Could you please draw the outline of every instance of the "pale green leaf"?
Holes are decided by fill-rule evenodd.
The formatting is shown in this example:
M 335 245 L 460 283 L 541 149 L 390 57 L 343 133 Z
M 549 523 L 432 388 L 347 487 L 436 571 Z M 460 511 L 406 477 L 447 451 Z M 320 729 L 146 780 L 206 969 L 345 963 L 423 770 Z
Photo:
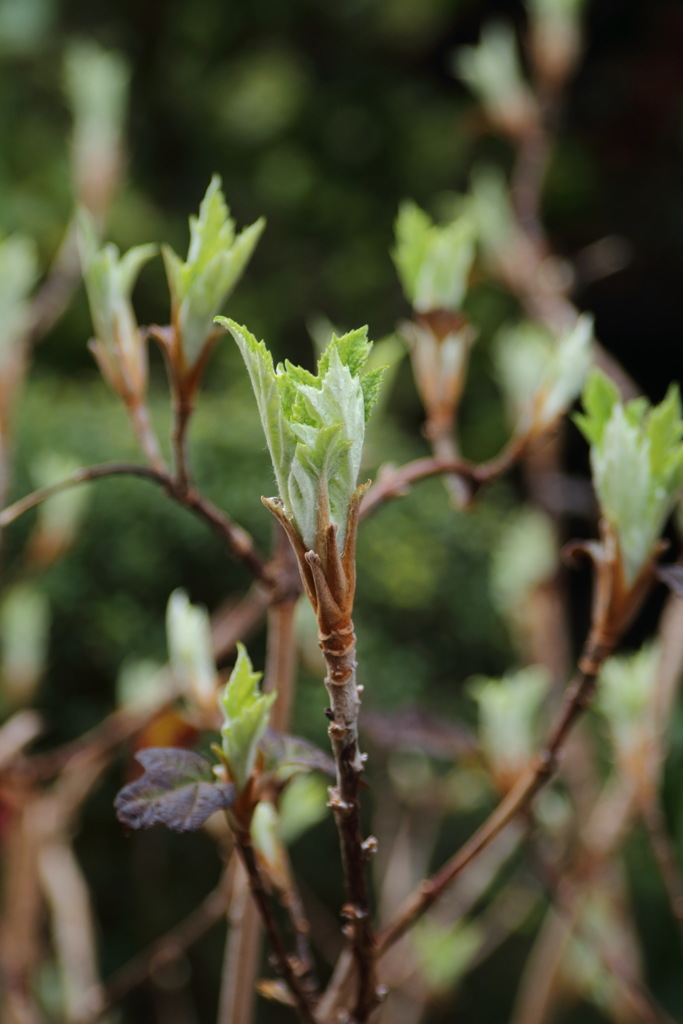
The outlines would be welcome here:
M 217 317 L 216 321 L 230 331 L 239 348 L 247 368 L 256 399 L 258 409 L 272 461 L 279 493 L 290 515 L 292 511 L 287 499 L 288 493 L 288 480 L 296 449 L 297 439 L 283 412 L 281 397 L 281 391 L 271 355 L 263 341 L 257 342 L 255 338 L 247 329 L 224 317 Z
M 577 413 L 574 418 L 576 423 L 590 444 L 600 444 L 603 432 L 615 405 L 619 400 L 619 392 L 615 384 L 601 371 L 594 370 L 588 375 L 582 396 L 582 402 L 585 413 Z
M 17 342 L 21 340 L 29 325 L 30 313 L 30 294 L 38 275 L 37 254 L 34 243 L 27 237 L 16 234 L 0 241 L 0 372 L 5 358 L 11 355 Z
M 193 366 L 200 357 L 213 328 L 213 321 L 242 275 L 265 226 L 265 220 L 261 218 L 235 236 L 235 225 L 221 189 L 221 178 L 214 174 L 199 208 L 199 216 L 190 218 L 190 242 L 187 259 L 184 263 L 169 247 L 163 251 L 175 317 L 179 326 L 182 347 L 188 366 Z
M 146 380 L 146 353 L 131 301 L 131 295 L 140 270 L 158 251 L 154 244 L 136 246 L 121 256 L 117 247 L 110 243 L 100 248 L 94 223 L 87 211 L 81 210 L 78 217 L 78 239 L 83 273 L 95 335 L 115 359 L 124 366 L 130 379 L 140 381 Z
M 638 652 L 609 658 L 601 670 L 597 692 L 596 706 L 607 721 L 615 749 L 621 756 L 628 756 L 639 744 L 654 742 L 655 716 L 655 704 L 657 697 L 656 681 L 660 654 L 656 646 L 648 644 Z
M 409 301 L 413 303 L 416 292 L 417 280 L 428 250 L 430 233 L 432 226 L 431 218 L 412 201 L 405 201 L 400 205 L 395 227 L 396 243 L 392 255 L 404 292 Z
M 216 320 L 232 332 L 247 365 L 275 473 L 280 499 L 308 549 L 316 549 L 320 508 L 328 504 L 332 522 L 338 525 L 337 542 L 342 551 L 345 540 L 349 504 L 357 486 L 367 416 L 377 396 L 381 372 L 376 367 L 364 388 L 364 370 L 371 347 L 365 327 L 333 338 L 319 361 L 317 376 L 288 362 L 274 367 L 271 355 L 246 329 L 219 316 Z
M 262 674 L 254 671 L 245 647 L 238 642 L 238 657 L 229 679 L 220 696 L 220 703 L 224 716 L 224 722 L 221 731 L 223 742 L 223 750 L 229 769 L 232 781 L 240 792 L 253 774 L 259 743 L 267 726 L 270 709 L 276 698 L 276 693 L 264 694 L 257 688 Z
M 214 659 L 209 615 L 204 607 L 191 604 L 185 591 L 178 589 L 172 593 L 167 606 L 166 623 L 167 640 L 170 660 L 173 673 L 185 692 L 201 704 L 207 704 L 213 700 L 216 688 L 217 673 Z
M 396 245 L 392 255 L 407 299 L 416 311 L 424 313 L 436 310 L 459 311 L 464 298 L 469 274 L 474 257 L 475 237 L 474 221 L 467 215 L 459 216 L 446 225 L 437 225 L 413 203 L 405 203 L 400 207 L 396 225 Z
M 549 689 L 550 681 L 547 671 L 541 666 L 529 666 L 514 672 L 509 673 L 500 679 L 480 678 L 470 683 L 469 692 L 478 704 L 479 716 L 479 735 L 482 748 L 491 764 L 502 773 L 521 771 L 528 765 L 537 744 L 537 726 L 540 709 Z
M 591 462 L 594 483 L 602 513 L 617 534 L 627 582 L 633 583 L 650 557 L 683 485 L 683 423 L 678 389 L 673 387 L 660 405 L 653 408 L 642 397 L 623 405 L 613 384 L 599 373 L 590 376 L 584 392 L 585 415 L 576 419 L 591 444 Z
M 494 356 L 498 373 L 515 420 L 517 433 L 547 430 L 565 413 L 581 392 L 592 358 L 592 319 L 585 315 L 578 318 L 574 327 L 557 341 L 542 327 L 534 323 L 524 323 L 511 328 L 504 328 L 497 336 L 494 347 Z
M 523 75 L 514 30 L 505 22 L 493 22 L 485 25 L 478 45 L 461 47 L 456 51 L 454 63 L 456 72 L 478 98 L 493 120 L 499 119 L 506 123 L 525 115 L 532 105 L 531 93 Z

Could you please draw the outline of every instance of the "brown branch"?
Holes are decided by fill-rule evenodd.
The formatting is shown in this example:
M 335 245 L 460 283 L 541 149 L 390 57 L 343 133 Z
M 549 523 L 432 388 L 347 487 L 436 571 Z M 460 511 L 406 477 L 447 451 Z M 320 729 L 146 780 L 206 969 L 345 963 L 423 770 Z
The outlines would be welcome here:
M 312 1005 L 311 997 L 289 958 L 285 945 L 274 917 L 262 874 L 257 861 L 249 833 L 233 829 L 237 850 L 248 877 L 250 890 L 257 907 L 272 950 L 277 970 L 289 988 L 302 1024 L 318 1024 Z
M 587 649 L 592 653 L 581 661 L 582 668 L 568 692 L 547 740 L 545 747 L 529 770 L 510 791 L 484 823 L 431 880 L 423 882 L 408 899 L 395 919 L 378 936 L 377 943 L 380 956 L 411 928 L 416 921 L 438 900 L 464 868 L 497 837 L 508 824 L 530 807 L 536 795 L 556 772 L 565 742 L 573 727 L 591 702 L 599 669 L 611 650 L 605 643 L 595 647 L 589 642 Z
M 239 864 L 236 889 L 229 909 L 229 927 L 223 959 L 218 1007 L 217 1024 L 248 1024 L 252 1021 L 256 993 L 255 988 L 261 953 L 261 933 L 259 912 L 248 888 L 243 866 Z
M 105 984 L 103 1001 L 96 1012 L 80 1024 L 94 1024 L 108 1010 L 144 981 L 156 969 L 174 961 L 224 917 L 226 911 L 231 883 L 231 871 L 227 869 L 218 884 L 185 918 L 116 971 Z
M 664 814 L 657 795 L 653 793 L 650 798 L 640 801 L 640 813 L 670 906 L 675 921 L 683 942 L 683 877 L 676 852 L 669 836 Z
M 295 683 L 296 649 L 294 630 L 294 613 L 301 586 L 298 570 L 291 546 L 281 526 L 275 522 L 274 556 L 271 563 L 273 578 L 277 581 L 268 612 L 268 632 L 264 691 L 278 693 L 271 715 L 271 727 L 280 732 L 288 731 Z M 261 943 L 258 910 L 253 900 L 238 896 L 238 905 L 231 914 L 231 925 L 223 962 L 218 1024 L 248 1024 L 252 1017 L 254 995 L 260 957 Z M 281 902 L 290 917 L 297 943 L 297 955 L 301 968 L 301 976 L 308 982 L 312 976 L 312 960 L 308 943 L 308 924 L 292 880 L 291 887 L 281 894 Z
M 192 406 L 185 393 L 174 387 L 172 443 L 173 447 L 175 470 L 175 483 L 180 495 L 187 494 L 191 486 L 188 449 L 188 428 L 192 413 Z
M 70 476 L 55 484 L 41 488 L 33 492 L 0 511 L 0 528 L 4 528 L 25 513 L 49 498 L 79 484 L 106 477 L 119 475 L 136 476 L 149 480 L 161 486 L 167 486 L 167 478 L 156 470 L 147 466 L 130 463 L 111 462 L 79 469 Z
M 412 484 L 441 474 L 458 475 L 470 484 L 472 498 L 483 485 L 492 481 L 505 472 L 519 459 L 525 447 L 525 439 L 514 437 L 498 456 L 484 463 L 476 465 L 463 458 L 445 458 L 441 456 L 428 456 L 415 460 L 397 468 L 391 468 L 381 471 L 376 482 L 366 493 L 361 506 L 360 517 L 365 519 L 387 500 L 405 495 Z
M 234 557 L 246 564 L 256 577 L 272 586 L 272 579 L 265 561 L 259 553 L 250 534 L 194 489 L 187 492 L 179 491 L 175 482 L 167 472 L 134 463 L 120 463 L 114 462 L 81 469 L 58 483 L 35 491 L 0 511 L 0 529 L 13 522 L 23 514 L 50 497 L 76 485 L 105 477 L 121 475 L 142 477 L 165 489 L 172 499 L 195 514 L 211 527 L 228 546 Z
M 142 451 L 146 457 L 150 467 L 160 474 L 167 475 L 168 469 L 163 458 L 158 440 L 151 421 L 148 407 L 144 400 L 138 399 L 127 404 L 127 410 L 131 420 L 134 431 L 136 435 Z
M 358 988 L 352 1020 L 358 1024 L 364 1024 L 378 1002 L 375 962 L 375 937 L 371 917 L 366 868 L 366 863 L 373 847 L 363 842 L 361 829 L 359 792 L 363 761 L 358 747 L 357 720 L 360 701 L 356 681 L 356 652 L 353 626 L 350 622 L 348 627 L 320 638 L 327 666 L 326 687 L 331 700 L 329 733 L 337 767 L 337 783 L 330 793 L 330 802 L 339 834 L 347 902 L 342 912 L 347 922 L 345 931 L 350 939 L 358 980 Z

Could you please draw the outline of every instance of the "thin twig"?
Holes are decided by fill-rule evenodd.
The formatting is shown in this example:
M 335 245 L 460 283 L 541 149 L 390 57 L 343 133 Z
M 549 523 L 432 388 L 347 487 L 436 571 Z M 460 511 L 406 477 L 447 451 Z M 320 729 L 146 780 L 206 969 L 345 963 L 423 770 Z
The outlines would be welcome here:
M 330 802 L 339 834 L 347 902 L 342 912 L 347 921 L 346 931 L 350 938 L 358 979 L 358 991 L 352 1019 L 357 1024 L 364 1024 L 378 1001 L 375 961 L 376 942 L 371 918 L 367 876 L 367 859 L 372 849 L 363 843 L 361 825 L 359 796 L 362 762 L 356 734 L 345 723 L 352 719 L 357 722 L 359 702 L 356 680 L 356 652 L 353 628 L 352 623 L 343 639 L 343 652 L 336 651 L 333 634 L 320 642 L 327 665 L 326 687 L 331 700 L 329 731 L 337 768 L 337 784 L 330 794 Z M 356 695 L 353 708 L 346 707 L 349 693 Z
M 271 716 L 271 727 L 280 732 L 288 731 L 295 683 L 296 663 L 296 648 L 294 630 L 294 611 L 301 588 L 299 573 L 290 543 L 279 524 L 275 523 L 274 557 L 271 564 L 273 576 L 277 583 L 268 612 L 268 633 L 264 690 L 278 694 Z M 218 1024 L 249 1024 L 252 1018 L 254 994 L 261 948 L 258 910 L 253 900 L 237 895 L 237 906 L 232 908 L 230 929 L 223 962 Z M 312 960 L 308 943 L 308 926 L 293 880 L 290 889 L 285 892 L 281 901 L 290 916 L 297 943 L 297 956 L 307 982 L 312 976 Z
M 127 409 L 136 435 L 142 451 L 145 455 L 151 468 L 160 474 L 167 475 L 168 469 L 163 458 L 158 440 L 152 424 L 147 404 L 142 399 L 128 404 Z
M 77 485 L 101 478 L 120 475 L 137 476 L 151 481 L 161 486 L 167 486 L 167 477 L 148 466 L 122 462 L 113 462 L 88 467 L 78 470 L 60 482 L 41 488 L 33 492 L 0 511 L 0 529 L 8 525 L 25 513 L 51 497 Z
M 302 1024 L 317 1024 L 310 996 L 293 966 L 273 914 L 261 871 L 256 858 L 249 833 L 233 830 L 237 850 L 248 877 L 250 890 L 257 906 L 272 950 L 277 970 L 287 985 L 292 995 Z
M 659 871 L 668 899 L 673 916 L 683 942 L 683 877 L 676 852 L 669 836 L 663 811 L 657 795 L 653 793 L 650 799 L 640 801 L 640 813 Z
M 238 524 L 234 522 L 211 502 L 193 489 L 188 492 L 180 492 L 167 472 L 134 463 L 122 463 L 114 462 L 82 468 L 58 483 L 35 491 L 2 510 L 0 514 L 0 529 L 13 522 L 23 514 L 49 498 L 71 487 L 97 479 L 118 475 L 137 476 L 148 480 L 165 489 L 170 497 L 205 521 L 226 543 L 235 557 L 247 565 L 256 576 L 268 584 L 272 583 L 266 562 L 258 552 L 251 536 Z
M 116 971 L 105 984 L 103 1000 L 96 1013 L 81 1022 L 81 1024 L 94 1024 L 108 1010 L 144 981 L 156 969 L 177 959 L 212 927 L 222 919 L 226 911 L 232 874 L 228 868 L 223 875 L 217 886 L 181 921 Z
M 378 935 L 378 954 L 382 955 L 390 947 L 437 901 L 463 869 L 518 815 L 530 807 L 536 795 L 556 772 L 565 742 L 574 725 L 591 702 L 599 669 L 610 652 L 606 645 L 593 648 L 595 654 L 588 659 L 569 690 L 552 729 L 544 749 L 530 769 L 510 791 L 484 823 L 431 880 L 423 882 L 408 899 L 395 919 Z
M 247 885 L 244 869 L 240 862 L 234 893 L 229 912 L 229 925 L 221 972 L 221 983 L 218 1006 L 217 1024 L 248 1024 L 252 1021 L 256 993 L 255 986 L 260 961 L 261 943 L 260 915 Z
M 178 491 L 181 495 L 189 492 L 191 484 L 187 441 L 188 429 L 193 408 L 188 403 L 183 393 L 179 393 L 177 388 L 174 388 L 173 419 L 173 426 L 172 437 L 175 471 L 175 480 Z
M 373 513 L 375 509 L 387 500 L 404 495 L 411 484 L 440 474 L 459 475 L 471 485 L 471 498 L 476 494 L 480 487 L 492 481 L 505 472 L 517 461 L 525 447 L 524 439 L 513 439 L 498 456 L 482 464 L 474 464 L 463 458 L 446 458 L 442 456 L 428 456 L 410 462 L 400 467 L 387 469 L 379 474 L 377 481 L 367 492 L 362 502 L 360 516 L 364 519 Z

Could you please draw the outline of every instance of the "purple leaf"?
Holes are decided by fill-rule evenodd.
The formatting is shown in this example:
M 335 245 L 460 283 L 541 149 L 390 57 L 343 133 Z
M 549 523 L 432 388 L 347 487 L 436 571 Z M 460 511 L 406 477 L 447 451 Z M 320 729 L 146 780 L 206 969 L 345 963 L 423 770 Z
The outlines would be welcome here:
M 236 794 L 233 786 L 216 780 L 210 763 L 204 758 L 190 751 L 174 748 L 149 748 L 139 751 L 136 758 L 145 769 L 145 773 L 138 779 L 123 788 L 117 796 L 114 804 L 118 819 L 129 828 L 140 829 L 162 824 L 175 831 L 182 832 L 197 830 L 215 811 L 229 808 L 234 802 Z
M 657 569 L 657 577 L 668 586 L 673 593 L 680 597 L 683 597 L 683 565 L 677 564 L 670 564 L 672 565 L 662 566 Z
M 336 772 L 334 761 L 315 745 L 299 737 L 281 733 L 268 729 L 261 742 L 261 748 L 266 760 L 267 770 L 285 779 L 299 772 L 315 770 L 334 777 Z

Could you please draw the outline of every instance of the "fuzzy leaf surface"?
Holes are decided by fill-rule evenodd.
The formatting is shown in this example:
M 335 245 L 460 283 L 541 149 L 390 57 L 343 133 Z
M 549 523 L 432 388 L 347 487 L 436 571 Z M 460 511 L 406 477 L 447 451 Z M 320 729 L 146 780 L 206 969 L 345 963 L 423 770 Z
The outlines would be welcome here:
M 366 422 L 378 396 L 383 369 L 378 367 L 365 374 L 365 368 L 372 344 L 367 337 L 367 327 L 339 336 L 334 335 L 320 359 L 316 375 L 287 361 L 275 367 L 265 344 L 256 340 L 245 328 L 226 318 L 218 317 L 217 321 L 232 333 L 244 359 L 253 387 L 281 498 L 286 512 L 308 549 L 317 550 L 321 511 L 329 510 L 330 521 L 338 526 L 337 543 L 341 551 L 345 542 L 349 505 L 357 486 Z

